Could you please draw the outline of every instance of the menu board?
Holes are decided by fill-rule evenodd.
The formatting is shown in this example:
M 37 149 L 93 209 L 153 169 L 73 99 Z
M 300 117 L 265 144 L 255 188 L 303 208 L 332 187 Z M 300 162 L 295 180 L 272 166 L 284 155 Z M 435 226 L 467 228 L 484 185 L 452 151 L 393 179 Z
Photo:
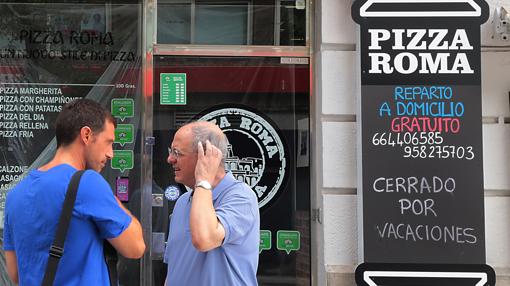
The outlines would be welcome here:
M 5 83 L 0 84 L 0 136 L 2 143 L 2 150 L 6 161 L 15 163 L 17 164 L 5 164 L 0 166 L 0 190 L 4 191 L 9 189 L 12 183 L 19 181 L 21 174 L 27 170 L 31 162 L 29 156 L 19 156 L 22 155 L 13 151 L 19 146 L 12 146 L 17 143 L 21 145 L 18 150 L 24 151 L 23 154 L 32 149 L 38 149 L 45 146 L 36 143 L 52 140 L 50 127 L 64 104 L 80 97 L 77 93 L 73 94 L 66 94 L 66 89 L 62 87 L 33 86 L 20 85 Z
M 353 17 L 360 26 L 361 92 L 361 175 L 363 218 L 363 261 L 372 263 L 485 264 L 485 242 L 484 221 L 480 49 L 480 25 L 488 18 L 488 7 L 484 1 L 417 1 L 373 1 L 355 1 L 352 9 Z
M 119 140 L 120 144 L 114 144 L 114 150 L 129 150 L 132 154 L 133 144 L 133 130 L 137 130 L 139 116 L 133 116 L 134 111 L 139 112 L 137 94 L 141 88 L 139 80 L 141 57 L 137 32 L 139 28 L 139 5 L 119 4 L 97 4 L 35 3 L 30 4 L 0 3 L 0 218 L 0 229 L 3 228 L 3 215 L 7 193 L 15 185 L 32 169 L 43 165 L 53 157 L 56 146 L 54 138 L 55 121 L 63 106 L 74 99 L 87 98 L 98 102 L 106 108 L 111 110 L 112 102 L 130 100 L 131 113 L 126 115 L 117 112 L 118 122 L 128 127 L 131 132 L 121 132 L 129 135 L 131 140 Z M 114 177 L 119 173 L 106 170 Z M 129 168 L 123 167 L 122 172 Z

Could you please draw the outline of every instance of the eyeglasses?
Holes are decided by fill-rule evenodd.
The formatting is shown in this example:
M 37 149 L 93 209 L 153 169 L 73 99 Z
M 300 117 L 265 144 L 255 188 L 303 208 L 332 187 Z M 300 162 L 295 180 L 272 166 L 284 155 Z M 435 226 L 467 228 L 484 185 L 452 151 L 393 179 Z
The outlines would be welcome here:
M 172 156 L 177 159 L 184 154 L 180 151 L 176 149 L 169 147 L 168 148 L 168 155 L 171 156 Z

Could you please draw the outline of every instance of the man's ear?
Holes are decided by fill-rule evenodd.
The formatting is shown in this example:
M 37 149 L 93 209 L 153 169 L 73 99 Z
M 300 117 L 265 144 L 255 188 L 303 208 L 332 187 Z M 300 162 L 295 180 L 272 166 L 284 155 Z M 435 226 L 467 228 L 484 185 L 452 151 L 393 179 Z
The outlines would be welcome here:
M 87 126 L 85 126 L 80 129 L 80 137 L 81 141 L 85 144 L 88 144 L 90 141 L 91 143 L 92 132 L 91 128 Z

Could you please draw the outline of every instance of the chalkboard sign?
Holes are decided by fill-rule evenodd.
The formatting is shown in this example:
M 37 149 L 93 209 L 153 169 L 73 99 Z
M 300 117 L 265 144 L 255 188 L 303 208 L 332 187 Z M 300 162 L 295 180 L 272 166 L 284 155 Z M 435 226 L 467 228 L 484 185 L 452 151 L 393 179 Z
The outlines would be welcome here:
M 360 25 L 361 81 L 361 173 L 363 220 L 363 260 L 370 263 L 485 264 L 485 259 L 481 100 L 480 47 L 480 25 L 488 19 L 488 5 L 483 1 L 407 1 L 357 0 L 352 7 L 353 18 Z

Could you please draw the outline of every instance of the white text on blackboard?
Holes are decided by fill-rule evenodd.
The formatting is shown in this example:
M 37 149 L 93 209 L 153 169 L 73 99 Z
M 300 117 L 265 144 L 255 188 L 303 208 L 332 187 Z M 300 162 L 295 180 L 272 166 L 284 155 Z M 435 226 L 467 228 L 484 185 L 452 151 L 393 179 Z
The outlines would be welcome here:
M 368 55 L 370 59 L 370 74 L 391 74 L 395 72 L 403 74 L 411 74 L 417 72 L 421 74 L 473 74 L 474 70 L 472 69 L 465 51 L 474 50 L 464 29 L 451 30 L 443 29 L 368 29 L 370 45 L 368 47 L 368 51 L 381 51 L 379 52 L 369 52 Z M 451 31 L 454 35 L 448 35 Z M 389 54 L 389 50 L 394 51 Z

